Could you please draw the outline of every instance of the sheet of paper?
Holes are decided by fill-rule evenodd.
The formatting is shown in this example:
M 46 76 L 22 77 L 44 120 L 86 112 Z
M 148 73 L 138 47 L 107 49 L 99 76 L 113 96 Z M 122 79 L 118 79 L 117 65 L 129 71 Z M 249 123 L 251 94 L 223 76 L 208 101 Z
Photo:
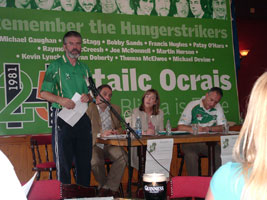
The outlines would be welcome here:
M 238 135 L 227 135 L 225 136 L 221 136 L 221 151 L 222 165 L 230 161 L 234 161 L 233 160 L 232 154 L 233 148 L 238 137 Z
M 74 102 L 76 104 L 74 109 L 70 109 L 64 108 L 58 113 L 58 116 L 64 120 L 67 123 L 72 126 L 74 126 L 84 114 L 86 111 L 88 107 L 88 104 L 86 103 L 81 102 L 80 99 L 81 95 L 77 93 L 76 92 L 72 98 L 72 99 Z
M 22 188 L 26 196 L 27 196 L 29 192 L 35 178 L 37 174 L 37 171 L 33 176 L 27 183 L 22 186 Z
M 173 148 L 173 140 L 174 139 L 171 138 L 167 139 L 147 140 L 147 149 L 146 156 L 145 173 L 163 173 L 166 177 L 170 177 L 168 172 L 170 170 L 170 166 L 172 158 Z M 152 157 L 153 156 L 162 166 L 159 165 Z M 165 167 L 168 171 L 164 169 Z M 150 154 L 151 152 L 152 156 Z M 161 167 L 163 166 L 164 168 Z
M 233 156 L 231 155 L 221 155 L 222 165 L 228 162 L 234 161 Z
M 105 137 L 101 137 L 101 139 L 107 140 L 108 139 L 126 139 L 127 135 L 125 134 L 112 135 L 114 134 L 106 136 Z M 97 135 L 98 138 L 100 138 L 100 135 Z
M 198 135 L 205 134 L 213 134 L 210 132 L 198 132 Z

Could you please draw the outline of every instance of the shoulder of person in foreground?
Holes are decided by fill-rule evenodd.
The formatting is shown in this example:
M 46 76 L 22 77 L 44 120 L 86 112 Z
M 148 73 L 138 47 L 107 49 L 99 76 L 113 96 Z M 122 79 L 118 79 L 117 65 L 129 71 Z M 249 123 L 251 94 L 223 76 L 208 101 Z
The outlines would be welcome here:
M 1 165 L 0 178 L 1 176 L 0 182 L 0 186 L 1 190 L 0 195 L 0 199 L 14 199 L 25 200 L 27 199 L 25 194 L 23 190 L 19 180 L 12 164 L 4 153 L 0 150 L 0 161 Z
M 240 199 L 240 198 L 244 184 L 244 178 L 242 175 L 242 166 L 240 163 L 232 162 L 228 162 L 220 167 L 213 176 L 210 185 L 209 191 L 206 198 L 208 200 L 214 199 L 217 200 L 226 200 L 224 199 L 231 200 Z

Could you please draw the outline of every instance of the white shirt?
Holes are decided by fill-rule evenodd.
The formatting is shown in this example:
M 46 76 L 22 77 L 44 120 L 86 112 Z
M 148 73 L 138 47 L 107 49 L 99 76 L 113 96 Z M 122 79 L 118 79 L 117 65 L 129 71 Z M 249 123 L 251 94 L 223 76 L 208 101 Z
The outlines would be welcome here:
M 1 162 L 0 169 L 0 199 L 7 200 L 27 200 L 26 196 L 18 179 L 13 166 L 9 160 L 1 150 L 0 151 L 0 164 Z

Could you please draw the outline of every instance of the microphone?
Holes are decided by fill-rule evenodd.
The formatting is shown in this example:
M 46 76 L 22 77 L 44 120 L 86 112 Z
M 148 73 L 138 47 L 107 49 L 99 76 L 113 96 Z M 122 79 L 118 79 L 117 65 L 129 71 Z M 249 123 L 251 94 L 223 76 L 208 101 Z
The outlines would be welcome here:
M 89 81 L 89 86 L 88 87 L 91 91 L 95 99 L 97 95 L 97 90 L 93 79 L 90 75 L 88 79 Z

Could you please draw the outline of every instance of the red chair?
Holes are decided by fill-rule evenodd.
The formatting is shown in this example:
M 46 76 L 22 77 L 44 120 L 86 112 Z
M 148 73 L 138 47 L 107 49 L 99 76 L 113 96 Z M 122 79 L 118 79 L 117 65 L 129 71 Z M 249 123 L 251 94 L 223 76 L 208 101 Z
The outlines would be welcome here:
M 29 192 L 28 197 L 27 195 L 28 200 L 57 200 L 61 199 L 60 188 L 61 183 L 57 180 L 43 180 L 41 181 L 37 181 L 33 182 L 33 184 Z
M 41 172 L 44 171 L 49 172 L 49 178 L 51 181 L 52 177 L 52 171 L 56 171 L 56 165 L 54 161 L 48 159 L 50 158 L 49 154 L 48 147 L 52 142 L 52 138 L 51 134 L 47 134 L 45 135 L 41 135 L 31 136 L 30 141 L 32 154 L 33 160 L 33 166 L 32 170 L 38 172 L 37 176 L 37 180 L 41 179 L 40 178 Z M 42 149 L 45 152 L 41 153 Z
M 94 187 L 86 187 L 74 184 L 63 184 L 59 182 L 61 181 L 55 180 L 44 180 L 40 181 L 35 181 L 33 184 L 27 197 L 28 199 L 29 200 L 57 200 L 71 198 L 95 197 L 96 195 L 96 188 Z
M 96 197 L 96 187 L 93 186 L 89 187 L 85 187 L 80 185 L 74 184 L 61 184 L 60 187 L 60 191 L 61 199 L 78 198 L 92 197 Z
M 191 176 L 177 176 L 172 178 L 170 182 L 168 184 L 168 196 L 172 199 L 177 198 L 192 197 L 192 199 L 199 198 L 205 198 L 206 194 L 207 194 L 211 178 L 211 177 Z

